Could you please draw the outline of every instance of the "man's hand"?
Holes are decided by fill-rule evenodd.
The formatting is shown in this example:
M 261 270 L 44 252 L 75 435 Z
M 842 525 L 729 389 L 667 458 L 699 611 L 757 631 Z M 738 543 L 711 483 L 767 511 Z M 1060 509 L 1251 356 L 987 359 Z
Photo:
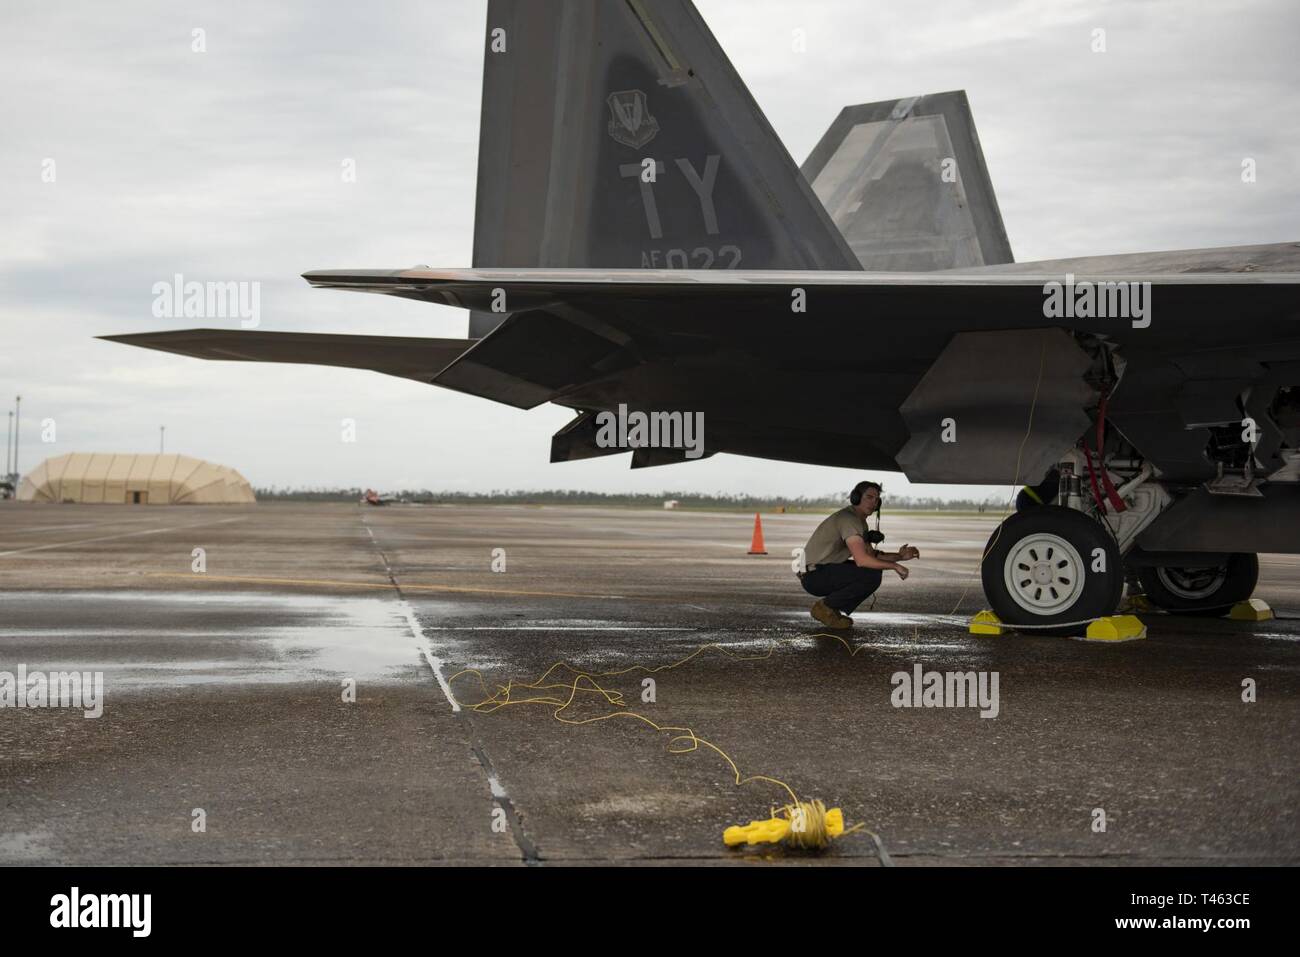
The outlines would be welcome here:
M 898 552 L 900 562 L 919 558 L 919 550 L 909 544 L 905 544 Z
M 904 566 L 899 564 L 895 564 L 891 567 L 897 573 L 901 580 L 907 580 L 910 571 Z

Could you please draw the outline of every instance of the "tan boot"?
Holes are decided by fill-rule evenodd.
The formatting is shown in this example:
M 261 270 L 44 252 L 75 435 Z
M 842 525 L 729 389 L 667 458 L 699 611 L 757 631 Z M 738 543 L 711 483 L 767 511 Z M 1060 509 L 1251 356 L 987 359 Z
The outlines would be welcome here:
M 847 629 L 852 627 L 852 619 L 829 607 L 820 599 L 811 607 L 811 614 L 813 618 L 827 627 L 835 629 Z

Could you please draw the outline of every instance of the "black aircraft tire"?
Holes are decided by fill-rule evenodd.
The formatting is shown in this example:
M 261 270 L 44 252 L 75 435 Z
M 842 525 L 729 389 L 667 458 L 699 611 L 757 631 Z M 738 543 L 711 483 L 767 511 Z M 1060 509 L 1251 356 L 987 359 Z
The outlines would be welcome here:
M 1221 617 L 1227 615 L 1236 603 L 1249 599 L 1256 587 L 1259 571 L 1257 554 L 1249 553 L 1232 553 L 1225 565 L 1213 572 L 1207 569 L 1164 567 L 1143 567 L 1139 569 L 1139 577 L 1147 598 L 1158 607 L 1174 614 L 1204 617 Z
M 1051 635 L 1083 635 L 1088 620 L 1113 614 L 1121 600 L 1124 581 L 1123 564 L 1114 538 L 1100 523 L 1073 509 L 1048 504 L 1011 515 L 994 532 L 986 546 L 981 571 L 984 591 L 993 612 L 1008 626 L 1034 626 L 1028 631 Z M 1104 571 L 1092 571 L 1100 556 L 1104 556 Z

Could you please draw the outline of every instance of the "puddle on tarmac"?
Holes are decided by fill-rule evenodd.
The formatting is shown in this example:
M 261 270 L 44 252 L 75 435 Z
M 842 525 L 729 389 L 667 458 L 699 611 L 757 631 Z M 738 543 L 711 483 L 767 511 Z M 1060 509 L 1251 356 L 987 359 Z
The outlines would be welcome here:
M 428 668 L 399 604 L 390 598 L 249 593 L 104 592 L 5 592 L 6 627 L 0 630 L 0 668 L 12 671 L 18 654 L 30 671 L 103 671 L 106 685 L 112 692 L 198 685 L 287 683 L 354 678 L 359 681 L 395 681 L 412 668 Z M 21 627 L 29 619 L 35 627 Z

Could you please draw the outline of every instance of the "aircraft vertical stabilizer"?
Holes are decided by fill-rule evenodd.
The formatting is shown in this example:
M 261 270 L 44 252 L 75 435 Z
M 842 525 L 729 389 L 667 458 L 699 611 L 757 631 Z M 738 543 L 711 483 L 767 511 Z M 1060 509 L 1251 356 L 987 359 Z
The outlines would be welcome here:
M 690 0 L 548 0 L 491 0 L 488 10 L 473 261 L 474 267 L 858 269 L 856 259 Z M 482 336 L 501 321 L 502 316 L 476 313 L 470 335 Z
M 845 107 L 801 168 L 864 269 L 871 271 L 926 271 L 1010 263 L 1014 260 L 964 91 L 952 92 Z

